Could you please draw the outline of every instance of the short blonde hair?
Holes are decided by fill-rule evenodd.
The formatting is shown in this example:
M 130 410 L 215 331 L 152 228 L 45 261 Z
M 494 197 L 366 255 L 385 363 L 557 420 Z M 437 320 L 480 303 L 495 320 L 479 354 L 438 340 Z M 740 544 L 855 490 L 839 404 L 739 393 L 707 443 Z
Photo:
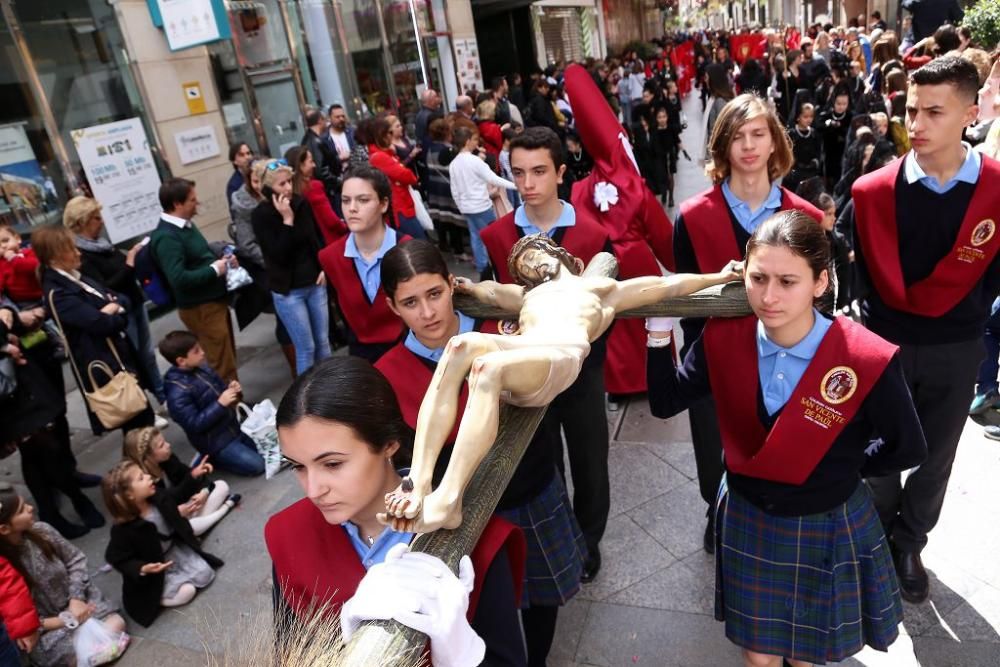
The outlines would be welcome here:
M 745 123 L 762 116 L 766 118 L 774 147 L 774 151 L 768 159 L 768 178 L 772 182 L 786 175 L 790 170 L 794 160 L 790 139 L 777 116 L 760 97 L 749 93 L 739 95 L 725 105 L 716 119 L 708 144 L 708 160 L 706 164 L 706 173 L 716 186 L 723 182 L 731 174 L 731 166 L 729 160 L 729 151 L 737 132 Z
M 294 170 L 286 164 L 281 164 L 279 160 L 267 160 L 263 165 L 262 170 L 261 183 L 262 187 L 272 187 L 279 174 L 285 173 L 294 178 Z
M 74 197 L 66 204 L 63 215 L 63 224 L 71 231 L 75 233 L 81 232 L 84 226 L 94 214 L 100 213 L 102 207 L 96 200 L 90 197 L 80 196 Z
M 496 117 L 496 103 L 492 100 L 487 99 L 480 102 L 476 109 L 476 115 L 481 120 L 494 121 Z

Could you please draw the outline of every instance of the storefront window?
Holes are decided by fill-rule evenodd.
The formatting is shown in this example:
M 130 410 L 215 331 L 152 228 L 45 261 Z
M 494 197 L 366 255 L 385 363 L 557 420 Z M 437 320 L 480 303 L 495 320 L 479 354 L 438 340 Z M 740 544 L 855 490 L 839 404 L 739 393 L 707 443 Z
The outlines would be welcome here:
M 429 86 L 440 90 L 440 79 L 435 80 L 436 68 L 427 67 L 427 75 L 432 81 L 425 81 L 424 69 L 437 55 L 436 43 L 432 52 L 427 49 L 434 41 L 420 36 L 434 31 L 427 1 L 423 0 L 384 0 L 383 15 L 388 38 L 392 72 L 399 112 L 405 124 L 410 126 L 419 107 L 419 94 Z
M 0 214 L 24 226 L 59 220 L 59 207 L 71 194 L 67 175 L 62 173 L 57 148 L 45 130 L 39 103 L 28 83 L 29 67 L 36 74 L 53 120 L 59 141 L 77 183 L 85 193 L 88 185 L 74 147 L 72 131 L 135 117 L 144 118 L 137 91 L 122 58 L 124 44 L 111 7 L 103 2 L 84 3 L 71 0 L 37 0 L 15 4 L 1 0 L 4 6 L 3 16 L 17 21 L 30 58 L 29 63 L 21 62 L 9 25 L 0 25 L 0 53 L 4 104 L 0 106 L 0 131 L 13 159 L 21 160 L 0 167 L 0 173 L 5 174 Z M 158 158 L 157 167 L 161 177 L 167 172 Z M 33 189 L 29 181 L 42 185 Z
M 370 0 L 343 0 L 341 12 L 348 48 L 357 80 L 360 97 L 368 113 L 379 113 L 391 107 L 390 89 L 385 59 L 385 53 L 382 47 L 382 35 L 378 5 Z

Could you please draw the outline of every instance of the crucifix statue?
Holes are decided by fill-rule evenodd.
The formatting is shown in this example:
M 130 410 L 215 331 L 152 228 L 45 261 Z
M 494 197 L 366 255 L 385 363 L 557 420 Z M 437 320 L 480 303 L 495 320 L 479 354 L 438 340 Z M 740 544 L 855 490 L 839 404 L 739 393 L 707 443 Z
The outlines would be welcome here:
M 518 313 L 516 332 L 511 335 L 471 332 L 453 337 L 446 347 L 418 415 L 411 472 L 396 490 L 386 495 L 386 512 L 378 518 L 398 531 L 426 533 L 442 528 L 455 529 L 462 523 L 462 501 L 467 485 L 497 437 L 501 402 L 520 407 L 544 407 L 576 380 L 592 343 L 608 329 L 618 313 L 741 278 L 735 261 L 716 274 L 678 274 L 667 277 L 642 277 L 619 281 L 590 269 L 614 259 L 597 255 L 586 271 L 581 262 L 542 233 L 521 238 L 513 248 L 508 261 L 510 273 L 520 284 L 502 284 L 491 281 L 476 283 L 463 279 L 456 282 L 456 291 L 503 310 Z M 469 395 L 449 464 L 440 485 L 432 491 L 431 478 L 437 458 L 454 425 L 460 389 L 468 377 Z

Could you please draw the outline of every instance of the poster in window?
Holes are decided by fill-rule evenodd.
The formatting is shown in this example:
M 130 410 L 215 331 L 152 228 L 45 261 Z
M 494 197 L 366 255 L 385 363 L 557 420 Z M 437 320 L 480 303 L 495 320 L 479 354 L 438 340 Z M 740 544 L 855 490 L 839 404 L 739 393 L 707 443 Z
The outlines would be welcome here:
M 57 195 L 53 181 L 39 164 L 30 144 L 23 123 L 0 125 L 0 198 L 5 204 L 5 209 L 19 210 L 27 213 L 32 220 L 39 221 L 33 216 L 46 212 L 55 206 Z
M 161 211 L 158 198 L 158 191 L 161 183 L 141 121 L 137 118 L 124 120 L 71 131 L 77 152 L 95 199 L 101 204 L 106 229 L 111 241 L 117 243 L 148 233 L 157 225 Z

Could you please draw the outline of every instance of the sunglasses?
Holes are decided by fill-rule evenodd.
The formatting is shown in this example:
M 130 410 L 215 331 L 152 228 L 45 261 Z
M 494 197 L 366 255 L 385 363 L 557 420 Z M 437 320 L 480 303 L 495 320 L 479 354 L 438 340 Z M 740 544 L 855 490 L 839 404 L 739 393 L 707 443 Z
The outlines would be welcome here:
M 289 166 L 287 161 L 283 158 L 279 159 L 273 160 L 267 164 L 266 169 L 268 171 L 272 171 L 276 170 L 281 167 L 285 167 Z

